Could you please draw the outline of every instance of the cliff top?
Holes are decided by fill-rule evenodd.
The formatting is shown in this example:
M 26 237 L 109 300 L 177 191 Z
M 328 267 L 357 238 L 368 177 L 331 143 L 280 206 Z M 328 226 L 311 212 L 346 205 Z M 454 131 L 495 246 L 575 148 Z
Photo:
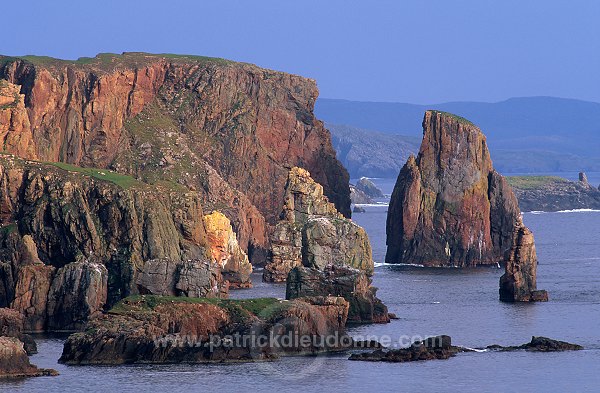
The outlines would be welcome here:
M 425 114 L 429 113 L 433 115 L 435 114 L 439 114 L 444 117 L 446 117 L 454 120 L 461 124 L 463 124 L 473 126 L 477 127 L 476 126 L 476 125 L 467 119 L 463 117 L 453 114 L 453 113 L 436 110 L 427 110 Z
M 251 63 L 239 62 L 222 58 L 194 55 L 183 54 L 161 53 L 156 54 L 143 52 L 124 52 L 120 54 L 112 53 L 100 53 L 93 57 L 81 57 L 75 60 L 71 60 L 55 58 L 48 56 L 29 55 L 19 56 L 14 56 L 0 55 L 0 68 L 8 63 L 16 61 L 22 61 L 40 67 L 52 69 L 59 69 L 68 66 L 91 70 L 109 72 L 119 69 L 133 69 L 141 67 L 161 61 L 172 64 L 189 64 L 244 67 L 256 71 L 261 71 L 271 75 L 280 74 L 294 75 L 299 78 L 311 81 L 316 84 L 316 82 L 312 79 L 301 76 L 263 68 Z
M 537 189 L 542 187 L 551 185 L 556 184 L 562 184 L 571 183 L 570 181 L 561 177 L 555 176 L 509 176 L 505 178 L 511 186 L 520 189 Z

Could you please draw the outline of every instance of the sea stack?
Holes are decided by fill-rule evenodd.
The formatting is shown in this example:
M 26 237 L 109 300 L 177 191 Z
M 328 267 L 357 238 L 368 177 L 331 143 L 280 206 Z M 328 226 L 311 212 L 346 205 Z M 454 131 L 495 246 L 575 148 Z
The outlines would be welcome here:
M 536 254 L 515 258 L 526 250 L 525 242 L 520 248 L 518 242 L 530 241 L 524 234 L 531 232 L 523 225 L 517 201 L 508 183 L 493 168 L 485 136 L 477 126 L 462 117 L 439 111 L 426 111 L 423 122 L 423 140 L 417 157 L 411 156 L 400 172 L 391 198 L 387 220 L 387 246 L 386 262 L 412 264 L 436 267 L 466 267 L 506 263 L 509 277 L 512 270 L 519 270 L 522 262 L 537 264 Z M 532 293 L 536 290 L 535 285 L 536 268 L 519 271 L 527 277 L 515 280 L 515 285 L 524 285 L 517 293 L 521 291 Z M 533 300 L 537 296 L 516 296 L 512 301 Z
M 302 266 L 322 270 L 328 265 L 344 265 L 364 271 L 369 275 L 373 274 L 374 265 L 370 243 L 365 230 L 342 215 L 323 193 L 323 187 L 312 179 L 310 173 L 303 168 L 293 167 L 289 172 L 285 189 L 284 206 L 271 238 L 270 262 L 264 267 L 263 280 L 270 282 L 282 282 L 286 280 L 290 271 L 295 267 Z
M 417 157 L 411 156 L 400 172 L 391 198 L 387 220 L 387 249 L 386 262 L 393 263 L 419 264 L 428 266 L 461 267 L 496 264 L 502 261 L 505 253 L 512 245 L 513 231 L 520 217 L 518 203 L 510 188 L 493 168 L 485 137 L 481 130 L 466 119 L 447 113 L 435 111 L 426 111 L 423 122 L 423 140 Z

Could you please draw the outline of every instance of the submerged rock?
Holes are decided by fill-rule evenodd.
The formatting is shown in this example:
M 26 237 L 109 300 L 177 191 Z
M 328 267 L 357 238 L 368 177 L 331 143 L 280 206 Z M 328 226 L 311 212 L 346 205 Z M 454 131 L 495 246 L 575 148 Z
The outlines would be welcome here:
M 353 211 L 353 213 L 365 213 L 366 211 L 367 210 L 360 206 L 354 206 Z
M 344 328 L 348 311 L 348 303 L 343 298 L 331 297 L 316 297 L 285 301 L 275 299 L 219 300 L 173 298 L 152 296 L 142 296 L 133 298 L 126 298 L 115 306 L 110 313 L 91 320 L 84 332 L 71 335 L 66 342 L 59 362 L 70 364 L 176 363 L 181 362 L 191 363 L 257 361 L 274 359 L 281 355 L 294 354 L 310 354 L 342 350 L 353 346 L 352 339 L 346 335 Z
M 298 266 L 303 266 L 321 269 L 330 264 L 351 266 L 372 274 L 374 267 L 370 243 L 365 230 L 340 214 L 323 193 L 323 187 L 312 179 L 309 172 L 301 168 L 295 167 L 290 170 L 285 194 L 284 207 L 271 239 L 271 260 L 265 267 L 263 277 L 265 281 L 274 282 L 285 281 L 291 269 Z
M 386 262 L 440 266 L 463 267 L 481 265 L 495 265 L 503 260 L 504 254 L 512 246 L 513 236 L 520 214 L 516 198 L 502 177 L 493 168 L 485 136 L 477 127 L 467 120 L 445 112 L 426 111 L 423 122 L 423 139 L 418 157 L 411 156 L 399 174 L 390 202 L 387 220 L 387 247 Z
M 9 378 L 38 377 L 36 376 L 53 376 L 58 375 L 57 371 L 50 369 L 40 369 L 30 363 L 29 359 L 21 341 L 13 337 L 0 336 L 0 379 Z
M 377 289 L 371 286 L 371 280 L 364 271 L 345 266 L 328 265 L 321 269 L 305 267 L 296 267 L 291 270 L 287 279 L 286 292 L 286 299 L 294 299 L 309 296 L 341 296 L 349 302 L 348 322 L 369 323 L 386 323 L 390 321 L 387 307 L 376 296 Z

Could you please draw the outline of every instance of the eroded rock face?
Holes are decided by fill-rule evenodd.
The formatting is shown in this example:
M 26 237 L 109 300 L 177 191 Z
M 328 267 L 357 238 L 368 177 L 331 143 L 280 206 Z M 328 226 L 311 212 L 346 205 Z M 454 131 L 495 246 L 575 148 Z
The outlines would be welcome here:
M 193 363 L 255 361 L 269 360 L 285 354 L 313 354 L 344 349 L 352 345 L 352 341 L 345 333 L 344 327 L 348 311 L 348 304 L 343 298 L 329 297 L 306 298 L 287 302 L 271 299 L 257 299 L 204 302 L 176 301 L 150 296 L 123 300 L 111 313 L 91 320 L 85 332 L 72 334 L 65 343 L 60 362 L 70 364 L 168 363 L 185 362 Z M 259 340 L 227 340 L 236 336 L 273 337 L 281 346 L 271 346 L 268 339 L 263 345 Z M 308 343 L 303 339 L 286 344 L 278 340 L 291 334 L 291 337 L 308 337 Z M 326 336 L 335 339 L 327 344 Z
M 533 235 L 527 227 L 521 226 L 515 234 L 514 244 L 507 256 L 505 273 L 500 279 L 500 301 L 509 302 L 548 301 L 548 293 L 543 290 L 537 290 L 536 280 L 537 276 L 537 259 Z
M 466 120 L 450 114 L 436 111 L 427 111 L 423 121 L 423 141 L 417 158 L 411 156 L 399 174 L 389 206 L 387 222 L 387 246 L 386 262 L 393 263 L 419 264 L 429 266 L 448 266 L 461 267 L 502 263 L 505 254 L 512 246 L 513 234 L 518 225 L 520 214 L 517 202 L 510 188 L 501 176 L 494 171 L 484 135 L 476 126 Z
M 236 235 L 232 228 L 230 221 L 225 215 L 217 211 L 215 211 L 210 214 L 204 216 L 204 222 L 208 239 L 209 246 L 212 256 L 221 267 L 223 278 L 229 282 L 231 288 L 248 288 L 252 286 L 250 276 L 252 272 L 252 267 L 245 252 L 239 246 Z
M 125 296 L 138 293 L 138 281 L 143 274 L 162 269 L 151 262 L 145 267 L 147 261 L 164 260 L 164 269 L 199 259 L 208 262 L 207 240 L 198 193 L 171 190 L 149 185 L 108 171 L 96 173 L 95 177 L 80 174 L 81 168 L 71 166 L 67 172 L 53 165 L 23 160 L 4 155 L 0 160 L 0 222 L 1 266 L 3 273 L 0 287 L 1 303 L 22 312 L 25 317 L 25 330 L 30 331 L 80 329 L 88 317 L 113 304 Z M 209 264 L 196 267 L 191 262 L 181 290 L 175 288 L 181 277 L 174 274 L 163 279 L 171 282 L 169 290 L 178 293 L 202 294 L 226 292 L 217 264 Z
M 269 226 L 275 224 L 280 208 L 289 166 L 301 165 L 311 170 L 315 179 L 324 186 L 325 193 L 344 215 L 351 216 L 347 172 L 336 158 L 328 132 L 312 113 L 318 93 L 315 81 L 297 76 L 263 69 L 252 65 L 194 56 L 162 56 L 139 53 L 126 53 L 122 55 L 102 55 L 84 62 L 74 62 L 51 59 L 34 64 L 26 60 L 0 56 L 0 134 L 5 142 L 5 151 L 29 158 L 114 169 L 151 183 L 158 180 L 170 182 L 199 192 L 207 209 L 223 211 L 231 221 L 241 246 L 253 262 L 265 262 Z
M 9 308 L 0 308 L 0 336 L 14 337 L 23 342 L 23 346 L 28 355 L 31 355 L 37 353 L 37 345 L 32 336 L 23 333 L 25 319 L 22 313 Z
M 26 265 L 19 268 L 14 292 L 15 296 L 11 304 L 11 308 L 22 313 L 25 317 L 24 330 L 28 331 L 39 332 L 44 331 L 46 327 L 48 294 L 54 273 L 56 269 L 52 266 L 48 266 L 41 264 L 35 265 Z
M 16 338 L 0 336 L 0 379 L 5 378 L 17 378 L 41 376 L 53 376 L 58 374 L 55 370 L 49 369 L 40 369 L 30 363 L 26 352 L 23 347 L 23 343 Z
M 77 262 L 69 263 L 57 271 L 49 291 L 47 307 L 48 322 L 47 330 L 77 330 L 82 329 L 88 319 L 102 312 L 107 299 L 107 293 L 108 271 L 102 263 L 86 259 L 82 259 Z
M 347 300 L 349 304 L 348 322 L 373 323 L 386 323 L 390 321 L 387 307 L 376 296 L 377 289 L 371 286 L 371 280 L 363 271 L 346 266 L 329 265 L 319 269 L 304 267 L 296 267 L 290 271 L 287 279 L 286 292 L 286 299 L 293 299 L 311 296 L 339 296 Z
M 364 229 L 342 216 L 323 194 L 323 188 L 310 177 L 310 173 L 302 168 L 295 167 L 290 170 L 286 187 L 284 207 L 271 239 L 271 261 L 266 265 L 263 277 L 267 281 L 281 282 L 285 281 L 290 270 L 298 265 L 321 269 L 330 264 L 351 266 L 372 274 L 374 265 L 372 258 L 372 253 L 368 237 Z

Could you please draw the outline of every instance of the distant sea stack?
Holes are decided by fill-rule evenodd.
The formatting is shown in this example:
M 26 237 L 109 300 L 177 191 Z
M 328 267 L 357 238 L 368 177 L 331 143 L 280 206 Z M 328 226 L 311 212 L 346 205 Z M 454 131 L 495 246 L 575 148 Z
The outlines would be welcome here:
M 426 111 L 423 122 L 424 137 L 417 157 L 411 156 L 399 174 L 391 199 L 387 219 L 387 249 L 386 262 L 457 267 L 497 264 L 503 260 L 505 252 L 509 250 L 513 241 L 513 230 L 521 217 L 517 202 L 510 188 L 499 174 L 494 171 L 484 135 L 475 125 L 465 119 L 445 112 Z

